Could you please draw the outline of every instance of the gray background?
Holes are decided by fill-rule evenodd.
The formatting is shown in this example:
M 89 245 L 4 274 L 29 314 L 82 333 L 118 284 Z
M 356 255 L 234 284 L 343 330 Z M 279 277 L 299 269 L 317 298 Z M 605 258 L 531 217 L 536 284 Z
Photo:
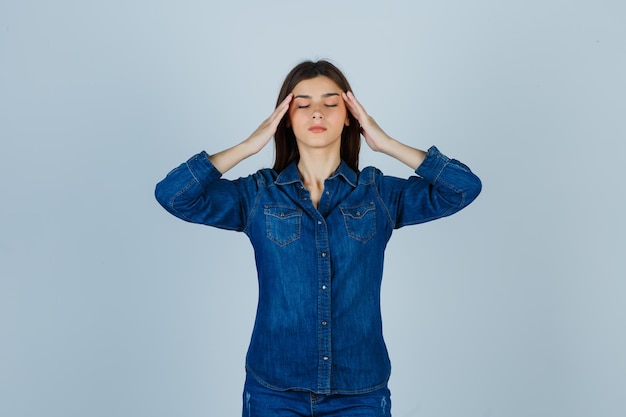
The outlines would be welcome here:
M 436 144 L 442 151 L 467 163 L 484 180 L 484 192 L 473 205 L 452 218 L 398 231 L 389 245 L 383 293 L 385 333 L 394 367 L 391 382 L 394 417 L 439 417 L 626 416 L 626 361 L 624 257 L 624 181 L 626 69 L 626 7 L 622 1 L 585 0 L 445 1 L 228 1 L 0 1 L 0 415 L 10 417 L 239 416 L 244 357 L 255 313 L 256 287 L 252 250 L 244 235 L 184 223 L 162 211 L 153 198 L 154 186 L 169 170 L 203 148 L 213 153 L 246 138 L 272 111 L 281 81 L 292 66 L 304 59 L 329 58 L 345 71 L 360 101 L 389 134 L 421 149 Z M 375 165 L 392 175 L 407 176 L 412 173 L 399 162 L 363 149 L 362 166 Z M 273 163 L 270 147 L 227 174 L 232 179 Z

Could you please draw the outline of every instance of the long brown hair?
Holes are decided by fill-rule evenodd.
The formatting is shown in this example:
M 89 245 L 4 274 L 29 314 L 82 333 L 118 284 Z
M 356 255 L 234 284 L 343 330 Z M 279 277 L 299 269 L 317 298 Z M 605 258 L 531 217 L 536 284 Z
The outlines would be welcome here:
M 334 81 L 344 93 L 352 90 L 344 74 L 336 66 L 325 60 L 315 61 L 304 61 L 292 69 L 286 77 L 280 90 L 276 105 L 280 104 L 295 87 L 301 81 L 320 76 L 324 76 Z M 273 168 L 276 172 L 280 172 L 293 161 L 299 160 L 299 152 L 294 132 L 288 125 L 288 115 L 280 121 L 275 134 L 275 160 Z M 358 172 L 360 144 L 360 127 L 358 122 L 347 109 L 347 114 L 350 122 L 348 126 L 344 126 L 341 136 L 341 142 L 340 157 L 349 167 Z

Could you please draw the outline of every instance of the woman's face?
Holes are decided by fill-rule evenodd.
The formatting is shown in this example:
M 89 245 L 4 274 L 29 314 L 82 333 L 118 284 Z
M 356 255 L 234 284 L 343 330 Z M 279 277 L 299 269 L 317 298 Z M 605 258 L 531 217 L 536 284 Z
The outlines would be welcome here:
M 335 82 L 324 76 L 319 76 L 314 78 L 299 82 L 292 91 L 294 97 L 289 107 L 289 122 L 294 132 L 299 148 L 304 147 L 316 148 L 335 147 L 339 150 L 341 142 L 341 135 L 343 128 L 349 124 L 347 111 L 342 95 L 342 90 Z

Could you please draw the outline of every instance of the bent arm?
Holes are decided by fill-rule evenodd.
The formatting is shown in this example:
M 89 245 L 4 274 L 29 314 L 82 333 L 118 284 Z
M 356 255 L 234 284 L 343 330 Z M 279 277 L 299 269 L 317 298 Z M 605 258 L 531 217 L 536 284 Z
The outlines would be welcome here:
M 482 184 L 480 179 L 470 169 L 470 168 L 458 160 L 449 158 L 443 154 L 434 146 L 432 146 L 422 164 L 417 168 L 416 173 L 430 183 L 439 196 L 447 201 L 453 207 L 455 212 L 469 205 L 480 193 L 482 189 Z
M 168 173 L 166 177 L 157 184 L 155 190 L 155 197 L 162 207 L 173 215 L 185 221 L 213 226 L 225 229 L 242 231 L 246 224 L 250 201 L 254 199 L 256 194 L 256 182 L 252 176 L 233 181 L 222 179 L 219 170 L 214 166 L 206 152 L 201 152 Z
M 433 146 L 428 151 L 425 157 L 415 171 L 418 176 L 413 176 L 407 179 L 385 177 L 379 188 L 381 195 L 386 202 L 395 229 L 407 225 L 421 223 L 452 215 L 469 205 L 481 192 L 482 184 L 479 178 L 465 165 L 459 161 L 446 156 Z
M 289 94 L 275 109 L 271 115 L 246 139 L 239 144 L 210 156 L 205 152 L 196 155 L 170 172 L 156 187 L 155 192 L 156 199 L 168 212 L 186 221 L 205 224 L 227 229 L 242 231 L 245 227 L 250 204 L 256 194 L 257 187 L 253 176 L 233 181 L 221 179 L 222 175 L 246 158 L 260 151 L 272 138 L 280 121 L 288 110 L 293 95 Z

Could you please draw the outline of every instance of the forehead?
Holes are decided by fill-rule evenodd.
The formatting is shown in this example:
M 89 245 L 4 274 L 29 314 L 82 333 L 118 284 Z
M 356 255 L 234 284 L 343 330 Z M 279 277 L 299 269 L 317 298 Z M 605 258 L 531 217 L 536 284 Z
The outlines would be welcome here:
M 305 95 L 313 97 L 320 96 L 329 93 L 341 93 L 341 88 L 336 83 L 329 78 L 324 76 L 319 76 L 317 77 L 301 81 L 294 87 L 293 91 L 294 95 Z

